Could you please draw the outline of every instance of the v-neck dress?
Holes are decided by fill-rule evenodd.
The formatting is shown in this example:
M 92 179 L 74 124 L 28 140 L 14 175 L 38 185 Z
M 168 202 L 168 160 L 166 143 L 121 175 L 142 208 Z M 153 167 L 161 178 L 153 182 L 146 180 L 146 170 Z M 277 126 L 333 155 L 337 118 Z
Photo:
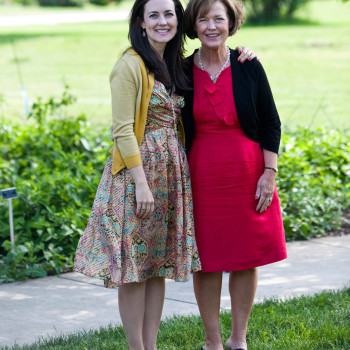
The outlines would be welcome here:
M 241 127 L 237 116 L 233 94 L 231 67 L 225 68 L 214 85 L 207 72 L 203 71 L 194 64 L 194 104 L 193 109 L 195 124 L 195 132 L 189 156 L 189 162 L 192 186 L 196 239 L 203 272 L 228 271 L 242 270 L 260 266 L 278 261 L 286 258 L 286 249 L 282 217 L 278 195 L 275 189 L 271 206 L 265 212 L 261 214 L 256 211 L 258 201 L 254 199 L 258 181 L 264 171 L 264 163 L 263 152 L 259 143 L 253 141 L 247 137 Z
M 79 242 L 76 253 L 74 270 L 88 276 L 103 279 L 106 287 L 113 288 L 126 283 L 142 282 L 155 277 L 162 277 L 181 282 L 187 281 L 192 273 L 201 269 L 194 233 L 193 209 L 189 169 L 184 148 L 177 129 L 179 114 L 184 102 L 182 97 L 175 94 L 170 96 L 162 83 L 155 81 L 148 111 L 144 135 L 140 148 L 141 159 L 149 187 L 154 197 L 155 203 L 154 211 L 149 219 L 137 219 L 136 212 L 135 185 L 128 168 L 115 175 L 111 175 L 112 159 L 108 161 L 99 185 L 87 227 Z

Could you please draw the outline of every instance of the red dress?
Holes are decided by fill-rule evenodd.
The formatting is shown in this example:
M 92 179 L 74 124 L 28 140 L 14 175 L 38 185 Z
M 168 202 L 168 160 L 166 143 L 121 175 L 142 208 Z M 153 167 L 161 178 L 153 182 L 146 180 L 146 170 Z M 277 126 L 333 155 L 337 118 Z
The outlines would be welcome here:
M 263 154 L 260 144 L 249 139 L 242 130 L 237 115 L 233 96 L 231 68 L 229 67 L 223 71 L 215 84 L 211 80 L 207 72 L 203 71 L 194 64 L 194 107 L 195 133 L 189 156 L 189 163 L 191 176 L 194 208 L 194 217 L 196 237 L 203 272 L 232 271 L 248 269 L 279 261 L 286 258 L 286 249 L 282 217 L 278 195 L 275 189 L 271 206 L 262 215 L 256 211 L 258 201 L 254 199 L 258 181 L 264 170 L 264 161 Z

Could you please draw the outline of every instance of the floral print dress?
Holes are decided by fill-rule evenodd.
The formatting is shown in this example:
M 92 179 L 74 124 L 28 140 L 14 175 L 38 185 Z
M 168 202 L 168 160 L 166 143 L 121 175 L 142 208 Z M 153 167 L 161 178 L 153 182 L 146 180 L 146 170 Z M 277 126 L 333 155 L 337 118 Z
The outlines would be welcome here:
M 163 277 L 182 282 L 187 281 L 191 273 L 201 269 L 194 233 L 192 198 L 189 170 L 185 152 L 177 131 L 178 118 L 184 103 L 183 98 L 174 94 L 170 96 L 162 83 L 155 81 L 149 106 L 144 136 L 140 148 L 140 152 L 146 177 L 155 201 L 154 214 L 148 219 L 137 219 L 136 214 L 135 184 L 127 168 L 115 175 L 111 175 L 112 159 L 107 162 L 96 195 L 87 227 L 79 242 L 76 253 L 74 270 L 88 276 L 104 279 L 105 287 L 113 288 L 125 283 L 142 282 L 155 277 Z

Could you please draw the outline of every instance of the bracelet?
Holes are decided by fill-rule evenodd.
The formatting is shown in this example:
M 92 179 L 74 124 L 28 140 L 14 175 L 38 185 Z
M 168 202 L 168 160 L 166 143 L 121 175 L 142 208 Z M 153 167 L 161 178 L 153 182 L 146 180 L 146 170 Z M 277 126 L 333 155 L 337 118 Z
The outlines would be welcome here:
M 276 174 L 278 171 L 278 169 L 273 167 L 264 167 L 264 169 L 271 170 L 273 170 Z

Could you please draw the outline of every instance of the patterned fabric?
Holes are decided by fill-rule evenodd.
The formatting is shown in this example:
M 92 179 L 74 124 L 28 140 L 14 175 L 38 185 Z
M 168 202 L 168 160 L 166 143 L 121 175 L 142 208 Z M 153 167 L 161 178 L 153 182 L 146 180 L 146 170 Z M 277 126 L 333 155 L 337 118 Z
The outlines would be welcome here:
M 175 95 L 170 97 L 163 84 L 156 81 L 154 87 L 149 107 L 145 131 L 140 150 L 143 166 L 150 189 L 153 194 L 155 202 L 154 212 L 150 219 L 141 220 L 136 217 L 135 185 L 129 171 L 125 169 L 113 176 L 111 172 L 112 160 L 107 161 L 96 195 L 87 227 L 79 242 L 76 253 L 74 270 L 88 276 L 104 279 L 105 287 L 113 288 L 125 283 L 140 282 L 156 277 L 163 277 L 182 282 L 187 281 L 191 272 L 201 270 L 194 234 L 192 199 L 189 170 L 184 149 L 177 132 L 177 123 L 179 114 L 184 102 L 182 97 Z

